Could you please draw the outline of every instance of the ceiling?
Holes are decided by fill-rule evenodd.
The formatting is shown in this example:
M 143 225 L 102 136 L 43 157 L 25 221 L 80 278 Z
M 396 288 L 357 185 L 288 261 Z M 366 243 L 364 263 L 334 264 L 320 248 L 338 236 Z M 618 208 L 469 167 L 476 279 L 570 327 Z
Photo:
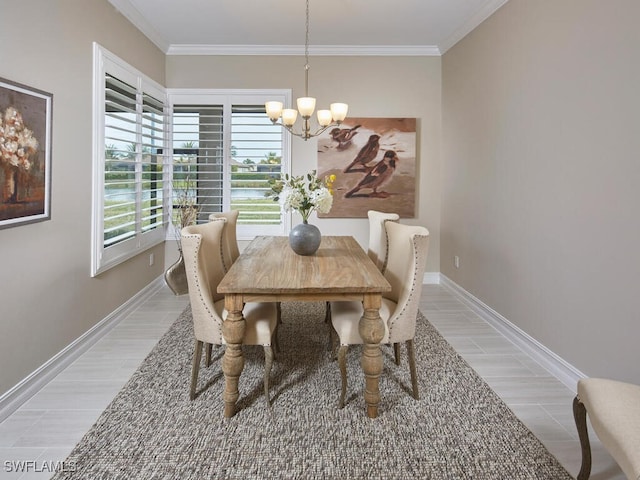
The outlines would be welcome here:
M 305 29 L 305 0 L 110 0 L 108 1 L 164 52 L 168 54 L 265 55 L 304 55 Z M 509 0 L 310 0 L 309 51 L 310 55 L 441 55 Z

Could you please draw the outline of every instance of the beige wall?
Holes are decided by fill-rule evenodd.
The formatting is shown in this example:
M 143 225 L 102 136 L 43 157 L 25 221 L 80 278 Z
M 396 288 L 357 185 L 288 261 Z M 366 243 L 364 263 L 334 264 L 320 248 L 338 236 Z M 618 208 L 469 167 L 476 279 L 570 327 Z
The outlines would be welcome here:
M 640 281 L 640 186 L 640 96 L 637 91 L 640 84 L 640 3 L 636 0 L 536 0 L 512 0 L 443 56 L 443 154 L 441 268 L 443 273 L 588 376 L 603 376 L 640 383 L 640 309 L 637 304 Z M 460 269 L 453 268 L 453 255 L 460 256 Z
M 118 307 L 162 273 L 164 261 L 163 245 L 154 248 L 156 262 L 152 268 L 148 264 L 148 254 L 144 254 L 94 279 L 90 277 L 92 155 L 92 42 L 96 41 L 160 83 L 164 83 L 164 55 L 136 30 L 105 0 L 25 0 L 21 1 L 3 1 L 0 10 L 0 76 L 53 94 L 52 217 L 50 221 L 0 230 L 0 396 Z
M 343 101 L 349 104 L 349 115 L 355 117 L 418 117 L 418 187 L 416 219 L 402 219 L 403 223 L 422 224 L 430 230 L 431 239 L 427 271 L 439 272 L 440 177 L 441 107 L 441 57 L 311 57 L 309 93 L 317 98 L 317 105 L 327 108 L 331 101 Z M 166 75 L 168 88 L 293 88 L 292 100 L 304 94 L 304 58 L 292 56 L 264 57 L 236 56 L 168 56 Z M 365 248 L 368 243 L 368 223 L 366 219 L 313 219 L 324 234 L 333 235 L 353 234 Z M 292 172 L 297 175 L 315 169 L 317 164 L 316 139 L 304 141 L 295 137 L 292 141 Z M 175 248 L 172 244 L 167 251 L 167 258 L 175 256 Z M 299 222 L 300 218 L 294 218 L 293 223 Z

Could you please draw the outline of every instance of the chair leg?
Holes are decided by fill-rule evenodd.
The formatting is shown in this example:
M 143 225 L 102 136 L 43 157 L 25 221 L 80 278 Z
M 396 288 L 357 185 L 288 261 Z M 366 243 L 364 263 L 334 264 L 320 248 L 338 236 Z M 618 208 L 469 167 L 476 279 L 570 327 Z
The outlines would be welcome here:
M 270 403 L 269 388 L 269 384 L 270 374 L 274 357 L 272 348 L 268 345 L 264 345 L 265 359 L 264 385 L 265 400 L 268 408 L 272 405 Z
M 205 354 L 205 364 L 207 368 L 211 365 L 212 349 L 213 345 L 208 343 L 204 345 L 206 345 Z
M 591 471 L 591 453 L 587 427 L 586 414 L 586 409 L 584 405 L 576 395 L 573 401 L 573 410 L 574 418 L 580 441 L 582 453 L 582 462 L 580 471 L 577 477 L 577 480 L 586 480 L 589 478 Z
M 195 396 L 198 375 L 202 353 L 203 343 L 202 341 L 196 340 L 195 344 L 193 360 L 192 367 L 192 373 L 190 391 L 190 400 L 194 400 Z
M 407 348 L 409 361 L 410 371 L 412 384 L 413 394 L 414 399 L 419 400 L 419 396 L 418 387 L 416 367 L 415 356 L 415 350 L 413 341 L 412 339 L 406 341 Z
M 340 369 L 341 375 L 341 393 L 339 401 L 339 408 L 343 408 L 344 406 L 346 394 L 347 384 L 346 358 L 348 346 L 346 345 L 341 345 L 338 351 L 338 361 Z
M 338 344 L 339 346 L 339 339 L 337 333 L 334 328 L 332 324 L 329 324 L 329 347 L 331 354 L 331 359 L 334 360 L 336 359 Z
M 273 332 L 271 338 L 271 345 L 273 345 L 273 356 L 275 360 L 276 356 L 276 355 L 280 353 L 280 349 L 278 335 L 279 328 L 276 324 L 276 327 Z
M 398 343 L 394 343 L 393 346 L 395 361 L 396 365 L 400 365 L 401 361 L 400 360 L 400 344 Z

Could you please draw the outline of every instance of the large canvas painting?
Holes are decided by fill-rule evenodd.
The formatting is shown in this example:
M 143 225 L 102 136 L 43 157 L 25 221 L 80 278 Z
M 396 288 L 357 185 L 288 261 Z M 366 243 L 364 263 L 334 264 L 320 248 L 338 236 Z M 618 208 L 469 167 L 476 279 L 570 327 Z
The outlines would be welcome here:
M 398 213 L 401 218 L 415 218 L 416 178 L 416 118 L 347 118 L 340 127 L 330 128 L 318 138 L 318 177 L 335 174 L 333 207 L 329 213 L 319 215 L 320 217 L 343 218 L 367 217 L 367 210 Z
M 0 78 L 0 229 L 21 224 L 50 219 L 51 137 L 52 107 L 52 95 L 41 91 Z

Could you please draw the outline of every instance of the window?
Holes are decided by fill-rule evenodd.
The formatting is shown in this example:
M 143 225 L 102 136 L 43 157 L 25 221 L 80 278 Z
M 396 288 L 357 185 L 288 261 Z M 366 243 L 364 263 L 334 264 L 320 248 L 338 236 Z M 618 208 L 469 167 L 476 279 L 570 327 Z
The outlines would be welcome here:
M 237 233 L 239 239 L 250 239 L 259 234 L 284 234 L 288 226 L 288 219 L 283 217 L 278 203 L 264 195 L 270 191 L 269 180 L 288 170 L 289 144 L 281 126 L 274 126 L 265 114 L 264 102 L 270 99 L 278 99 L 287 103 L 289 92 L 271 91 L 169 90 L 169 102 L 172 110 L 173 210 L 180 208 L 180 199 L 188 199 L 199 206 L 198 223 L 207 222 L 211 213 L 232 210 L 239 210 Z
M 94 43 L 94 141 L 93 236 L 92 272 L 93 276 L 135 255 L 164 240 L 166 220 L 164 203 L 166 180 L 169 172 L 163 154 L 167 146 L 167 121 L 166 94 L 163 88 L 98 45 Z

